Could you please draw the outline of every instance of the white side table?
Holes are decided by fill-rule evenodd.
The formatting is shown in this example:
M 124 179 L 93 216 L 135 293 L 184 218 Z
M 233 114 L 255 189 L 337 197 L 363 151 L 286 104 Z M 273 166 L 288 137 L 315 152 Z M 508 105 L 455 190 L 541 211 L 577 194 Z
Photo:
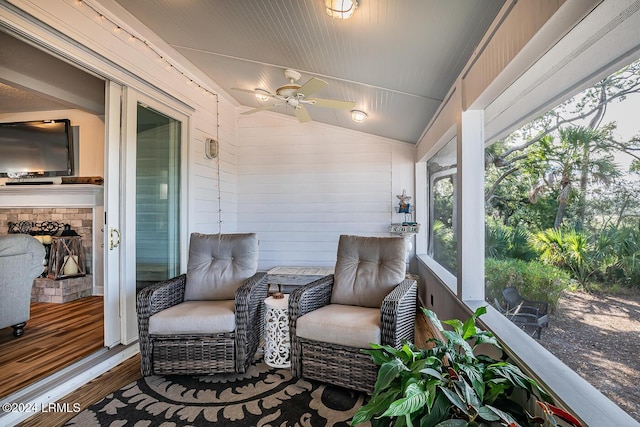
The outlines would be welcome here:
M 277 368 L 286 368 L 290 367 L 290 339 L 289 334 L 288 303 L 289 295 L 285 293 L 284 298 L 277 299 L 272 296 L 265 299 L 265 339 L 264 360 L 267 365 Z

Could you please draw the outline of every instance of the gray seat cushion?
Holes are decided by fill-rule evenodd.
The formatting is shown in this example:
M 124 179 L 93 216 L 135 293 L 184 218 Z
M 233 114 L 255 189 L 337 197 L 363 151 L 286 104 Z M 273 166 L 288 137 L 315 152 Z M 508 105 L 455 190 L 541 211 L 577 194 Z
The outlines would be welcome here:
M 334 304 L 330 304 L 310 312 L 298 318 L 296 325 L 296 336 L 303 338 L 357 348 L 370 348 L 370 343 L 381 344 L 380 321 L 380 309 Z
M 211 334 L 233 332 L 235 329 L 235 303 L 232 299 L 225 301 L 186 301 L 159 312 L 153 315 L 149 318 L 149 334 L 154 335 Z
M 341 235 L 339 241 L 331 303 L 367 307 L 380 307 L 385 296 L 404 280 L 406 268 L 406 243 L 403 237 L 370 237 Z
M 256 233 L 234 234 L 210 234 L 192 233 L 190 240 L 186 285 L 185 290 L 185 300 L 225 300 L 234 299 L 236 290 L 241 286 L 243 282 L 251 277 L 257 272 L 258 260 L 258 239 Z

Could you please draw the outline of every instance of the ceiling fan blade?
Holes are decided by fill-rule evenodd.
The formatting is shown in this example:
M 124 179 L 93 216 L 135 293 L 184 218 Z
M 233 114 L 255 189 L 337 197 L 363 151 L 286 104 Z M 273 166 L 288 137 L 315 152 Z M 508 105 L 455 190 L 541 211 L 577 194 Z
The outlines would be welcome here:
M 325 81 L 314 77 L 309 80 L 296 91 L 298 94 L 302 94 L 306 97 L 328 86 L 328 83 Z
M 304 105 L 300 104 L 298 107 L 293 109 L 293 111 L 300 123 L 303 123 L 311 121 L 312 119 Z
M 311 104 L 316 106 L 323 107 L 352 110 L 355 106 L 355 102 L 329 99 L 313 98 L 308 98 L 304 101 L 310 101 Z
M 239 91 L 254 94 L 256 93 L 255 90 L 253 90 L 241 88 L 232 87 L 231 89 L 237 91 Z
M 256 95 L 263 95 L 268 97 L 277 98 L 277 95 L 269 93 L 266 91 L 259 91 L 248 89 L 232 87 L 231 89 L 237 91 L 239 91 Z
M 246 115 L 255 113 L 261 111 L 273 108 L 284 104 L 282 103 L 277 103 L 270 105 L 257 108 L 240 113 L 242 115 Z

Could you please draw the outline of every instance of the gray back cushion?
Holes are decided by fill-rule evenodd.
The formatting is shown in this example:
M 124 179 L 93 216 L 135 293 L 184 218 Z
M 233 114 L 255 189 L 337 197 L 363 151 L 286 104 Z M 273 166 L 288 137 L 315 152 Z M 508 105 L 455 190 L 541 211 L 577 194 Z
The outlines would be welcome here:
M 367 307 L 380 307 L 386 295 L 404 280 L 406 267 L 405 259 L 407 246 L 403 237 L 367 237 L 342 235 L 339 241 L 331 303 Z
M 245 280 L 251 277 L 256 273 L 258 264 L 258 239 L 256 233 L 236 234 L 210 234 L 192 233 L 190 240 L 186 285 L 185 292 L 185 300 L 225 300 L 234 299 L 236 290 L 240 287 Z
M 31 262 L 23 265 L 21 272 L 23 276 L 28 277 L 29 282 L 40 275 L 44 269 L 45 249 L 41 242 L 29 235 L 21 234 L 10 234 L 0 236 L 0 257 L 29 253 Z

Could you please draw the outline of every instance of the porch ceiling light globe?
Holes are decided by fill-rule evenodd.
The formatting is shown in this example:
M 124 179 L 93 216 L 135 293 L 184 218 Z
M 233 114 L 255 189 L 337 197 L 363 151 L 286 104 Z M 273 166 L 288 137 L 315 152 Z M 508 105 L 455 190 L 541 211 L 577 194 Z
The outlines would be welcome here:
M 358 0 L 325 0 L 326 13 L 333 18 L 346 19 L 350 18 L 353 14 L 358 5 Z
M 367 115 L 366 113 L 360 110 L 354 110 L 356 109 L 352 110 L 351 111 L 351 117 L 353 121 L 358 123 L 362 122 L 366 119 Z

